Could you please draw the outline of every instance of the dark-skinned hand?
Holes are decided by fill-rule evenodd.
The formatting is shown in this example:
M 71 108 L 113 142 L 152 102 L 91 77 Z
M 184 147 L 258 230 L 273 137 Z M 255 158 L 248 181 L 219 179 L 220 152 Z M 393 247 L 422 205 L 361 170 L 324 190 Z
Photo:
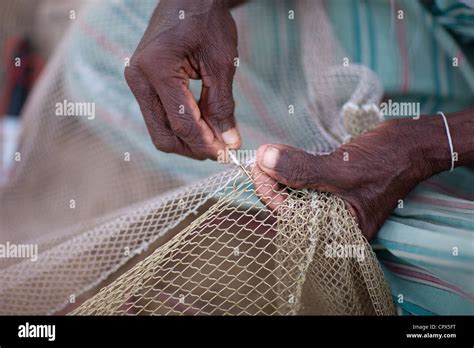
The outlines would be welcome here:
M 423 116 L 420 120 L 404 119 L 386 121 L 377 127 L 356 138 L 352 142 L 345 144 L 329 155 L 313 155 L 291 146 L 267 144 L 260 147 L 257 153 L 257 162 L 253 169 L 257 193 L 263 202 L 271 209 L 277 209 L 285 200 L 285 192 L 281 184 L 298 189 L 304 188 L 333 193 L 341 198 L 356 219 L 364 235 L 369 239 L 373 238 L 396 206 L 400 199 L 404 199 L 418 183 L 450 167 L 451 157 L 445 128 L 441 116 Z M 466 165 L 474 163 L 474 113 L 472 109 L 448 117 L 454 148 L 459 156 L 457 165 Z
M 232 84 L 235 71 L 234 61 L 237 57 L 237 30 L 229 9 L 229 3 L 225 1 L 204 0 L 200 1 L 178 0 L 162 0 L 154 12 L 144 35 L 130 61 L 130 66 L 125 69 L 125 77 L 128 84 L 138 102 L 152 140 L 157 149 L 169 153 L 175 153 L 197 159 L 217 158 L 219 151 L 224 151 L 226 146 L 234 150 L 240 146 L 240 136 L 235 126 Z M 202 89 L 198 102 L 189 89 L 189 79 L 202 79 Z

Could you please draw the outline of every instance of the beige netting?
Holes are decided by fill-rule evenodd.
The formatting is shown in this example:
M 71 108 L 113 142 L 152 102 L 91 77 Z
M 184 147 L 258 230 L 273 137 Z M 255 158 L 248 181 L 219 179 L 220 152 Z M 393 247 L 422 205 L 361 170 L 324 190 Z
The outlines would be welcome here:
M 255 186 L 249 181 L 240 181 L 237 177 L 220 195 L 219 199 L 202 215 L 126 273 L 76 310 L 72 314 L 110 315 L 191 314 L 235 315 L 316 313 L 321 314 L 371 314 L 384 315 L 393 314 L 393 302 L 375 255 L 341 200 L 328 194 L 304 191 L 290 191 L 282 193 L 269 184 L 263 183 L 264 191 L 271 191 L 285 196 L 286 200 L 276 213 L 264 208 L 258 202 L 251 204 Z
M 261 202 L 251 181 L 241 169 L 208 162 L 198 162 L 159 152 L 152 145 L 137 105 L 123 79 L 124 59 L 131 57 L 157 1 L 100 0 L 80 10 L 75 4 L 78 15 L 56 50 L 23 111 L 22 120 L 23 129 L 17 151 L 22 159 L 14 162 L 8 181 L 0 189 L 0 243 L 38 246 L 38 259 L 0 258 L 0 314 L 43 314 L 66 313 L 86 300 L 73 314 L 392 314 L 393 310 L 390 293 L 374 254 L 341 200 L 327 194 L 268 187 L 286 199 L 277 209 L 270 209 Z M 263 143 L 288 143 L 316 153 L 326 153 L 379 121 L 378 104 L 383 92 L 377 77 L 365 67 L 353 65 L 342 68 L 343 56 L 321 1 L 303 0 L 292 3 L 298 19 L 289 23 L 287 1 L 252 1 L 233 12 L 239 32 L 240 65 L 235 78 L 236 117 L 239 123 L 245 148 L 254 150 Z M 57 117 L 54 105 L 63 101 L 95 103 L 96 116 L 93 121 L 83 117 Z M 285 26 L 278 52 L 268 38 L 276 17 Z M 296 114 L 288 116 L 289 103 L 295 106 Z M 248 160 L 246 170 L 251 173 L 253 160 Z

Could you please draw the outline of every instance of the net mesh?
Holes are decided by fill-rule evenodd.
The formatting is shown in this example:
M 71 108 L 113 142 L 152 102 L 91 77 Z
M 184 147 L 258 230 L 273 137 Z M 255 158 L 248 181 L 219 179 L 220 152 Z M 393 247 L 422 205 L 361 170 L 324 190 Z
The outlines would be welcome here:
M 94 2 L 84 5 L 53 55 L 29 99 L 22 116 L 22 132 L 17 150 L 22 159 L 15 161 L 7 182 L 0 189 L 0 227 L 2 243 L 38 245 L 37 261 L 18 258 L 0 258 L 0 314 L 43 314 L 66 313 L 84 314 L 393 314 L 390 293 L 377 260 L 354 220 L 340 199 L 329 194 L 278 187 L 263 182 L 258 188 L 238 167 L 224 170 L 222 164 L 195 161 L 156 152 L 151 143 L 138 108 L 123 79 L 124 59 L 131 56 L 157 1 L 132 2 L 119 0 Z M 239 30 L 240 67 L 236 76 L 237 116 L 244 144 L 251 150 L 266 142 L 285 142 L 315 153 L 327 153 L 380 121 L 376 106 L 383 93 L 376 75 L 363 66 L 341 67 L 343 52 L 331 30 L 331 25 L 321 1 L 297 1 L 292 8 L 302 16 L 288 25 L 288 33 L 299 32 L 278 55 L 268 40 L 259 45 L 258 60 L 251 47 L 253 40 L 262 39 L 274 19 L 268 16 L 268 8 L 279 8 L 287 21 L 287 2 L 256 1 L 232 11 Z M 90 121 L 83 117 L 57 117 L 54 106 L 63 100 L 95 103 L 97 119 Z M 276 210 L 267 206 L 274 194 L 285 200 Z M 294 119 L 288 118 L 288 104 L 296 104 L 298 111 Z M 271 122 L 263 121 L 254 113 L 275 115 Z M 254 158 L 244 164 L 252 173 Z M 285 74 L 276 75 L 268 66 Z M 123 160 L 128 152 L 132 160 Z
M 254 185 L 248 181 L 240 181 L 238 176 L 224 191 L 219 194 L 220 198 L 202 215 L 122 276 L 74 311 L 73 314 L 90 315 L 166 315 L 170 314 L 201 315 L 240 315 L 316 313 L 323 314 L 372 314 L 385 315 L 394 313 L 390 293 L 374 254 L 341 200 L 328 194 L 304 191 L 291 191 L 282 193 L 269 183 L 261 183 L 259 189 L 285 196 L 286 203 L 276 213 L 260 207 L 258 203 L 249 205 L 249 194 L 254 195 Z M 349 255 L 340 251 L 349 246 L 358 250 L 357 255 Z

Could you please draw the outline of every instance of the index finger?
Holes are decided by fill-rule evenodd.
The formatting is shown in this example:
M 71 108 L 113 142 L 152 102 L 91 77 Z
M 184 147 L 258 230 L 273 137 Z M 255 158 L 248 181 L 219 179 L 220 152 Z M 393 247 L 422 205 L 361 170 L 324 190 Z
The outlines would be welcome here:
M 171 128 L 175 135 L 181 139 L 196 153 L 204 155 L 205 157 L 215 159 L 220 151 L 225 151 L 225 146 L 222 141 L 215 137 L 214 133 L 206 122 L 202 117 L 197 103 L 192 93 L 189 88 L 189 76 L 181 63 L 172 63 L 168 60 L 165 62 L 159 59 L 153 66 L 161 66 L 161 69 L 150 69 L 148 63 L 144 71 L 153 86 L 163 105 Z

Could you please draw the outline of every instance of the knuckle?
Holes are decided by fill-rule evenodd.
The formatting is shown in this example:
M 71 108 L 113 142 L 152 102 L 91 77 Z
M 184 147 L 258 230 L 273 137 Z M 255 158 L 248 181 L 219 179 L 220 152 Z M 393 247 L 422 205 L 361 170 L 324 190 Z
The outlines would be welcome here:
M 187 141 L 188 141 L 192 142 L 197 136 L 198 130 L 197 132 L 197 127 L 192 121 L 187 118 L 180 118 L 173 122 L 172 127 L 174 133 L 181 138 Z
M 226 93 L 221 96 L 221 100 L 217 107 L 218 111 L 218 114 L 226 118 L 230 115 L 233 114 L 235 106 L 235 102 L 231 94 Z
M 234 59 L 237 58 L 237 54 L 234 50 L 230 49 L 223 49 L 225 50 L 220 50 L 211 55 L 211 59 L 213 60 L 214 64 L 218 65 L 221 68 L 233 70 L 235 68 L 234 63 Z
M 152 71 L 155 76 L 163 77 L 168 75 L 168 70 L 177 60 L 172 56 L 163 52 L 162 50 L 157 50 L 153 49 L 144 51 L 137 59 L 137 65 L 142 68 L 143 71 L 151 72 Z
M 290 175 L 292 179 L 292 181 L 301 185 L 309 185 L 313 183 L 313 177 L 312 168 L 310 164 L 306 162 L 307 163 L 300 163 L 299 165 L 293 166 L 291 170 L 290 171 Z
M 177 148 L 176 143 L 176 139 L 173 137 L 168 136 L 160 134 L 156 134 L 152 136 L 152 140 L 153 144 L 157 150 L 167 153 L 173 153 L 175 152 Z
M 145 117 L 150 117 L 153 121 L 157 118 L 153 116 L 157 113 L 155 112 L 160 112 L 160 111 L 158 103 L 158 99 L 150 94 L 151 93 L 143 93 L 142 96 L 143 103 L 140 106 L 142 110 L 142 112 Z
M 299 170 L 295 165 L 294 167 L 290 167 L 286 173 L 287 179 L 290 183 L 296 183 L 294 184 L 301 183 L 303 180 L 303 176 L 301 170 Z
M 209 114 L 208 115 L 211 121 L 219 123 L 228 123 L 233 115 L 235 106 L 235 102 L 231 96 L 221 96 L 218 101 L 214 102 L 210 102 L 208 109 Z
M 159 54 L 155 52 L 152 52 L 155 50 L 144 50 L 137 58 L 137 65 L 143 68 L 145 68 L 149 66 L 153 66 L 157 60 L 159 56 Z
M 235 73 L 236 69 L 235 62 L 234 63 L 235 58 L 238 58 L 238 54 L 236 49 L 230 48 L 226 45 L 219 45 L 220 49 L 213 49 L 210 51 L 201 53 L 201 58 L 207 67 L 210 72 L 214 75 L 222 78 L 231 79 Z
M 138 76 L 137 72 L 134 67 L 130 66 L 127 66 L 124 70 L 124 76 L 127 83 L 130 88 L 133 88 L 134 85 L 136 80 L 137 80 Z
M 288 181 L 294 183 L 299 186 L 302 185 L 309 185 L 313 183 L 315 179 L 316 173 L 318 173 L 318 169 L 319 165 L 316 157 L 308 154 L 304 152 L 297 152 L 291 154 L 291 158 L 287 158 L 285 167 Z

